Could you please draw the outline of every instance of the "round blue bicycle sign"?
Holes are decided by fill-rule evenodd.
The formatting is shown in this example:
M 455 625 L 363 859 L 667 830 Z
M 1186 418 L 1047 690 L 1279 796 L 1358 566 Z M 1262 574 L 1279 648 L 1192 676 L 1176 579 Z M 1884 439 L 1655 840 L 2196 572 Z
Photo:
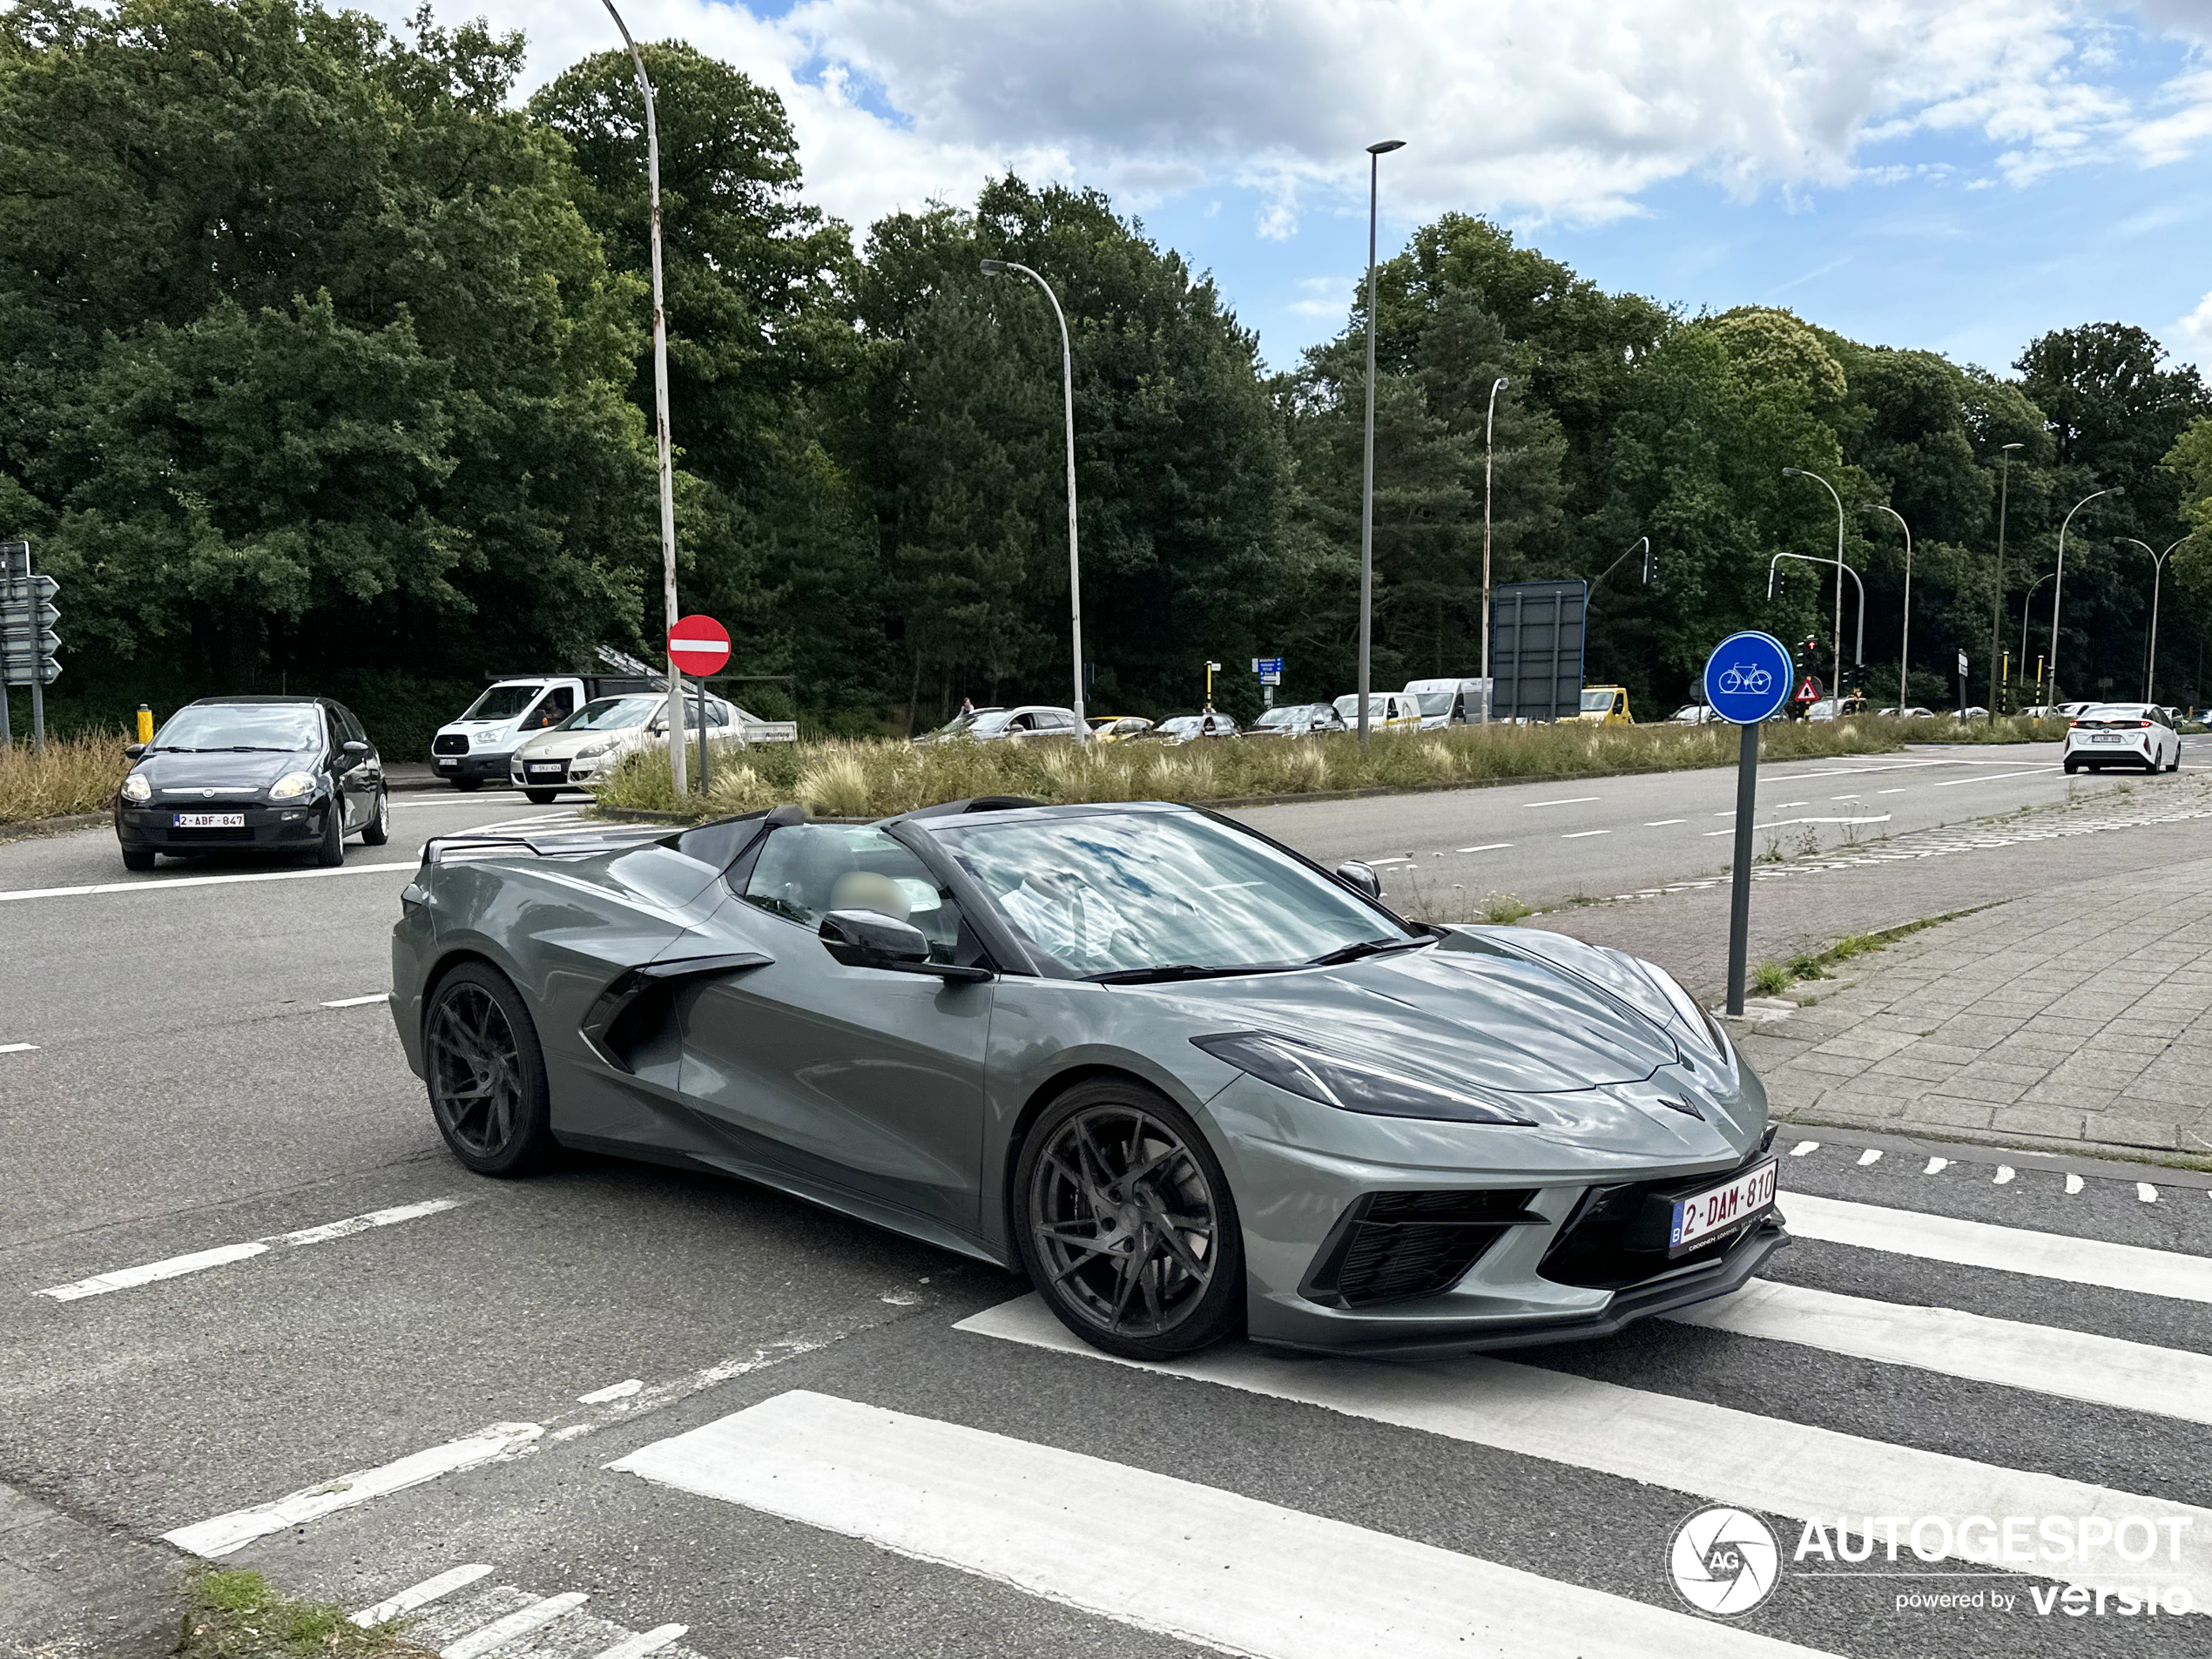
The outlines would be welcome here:
M 1778 639 L 1761 631 L 1747 631 L 1727 637 L 1716 647 L 1704 669 L 1703 684 L 1707 701 L 1721 720 L 1744 726 L 1762 723 L 1779 712 L 1790 695 L 1795 678 L 1794 663 L 1787 649 Z

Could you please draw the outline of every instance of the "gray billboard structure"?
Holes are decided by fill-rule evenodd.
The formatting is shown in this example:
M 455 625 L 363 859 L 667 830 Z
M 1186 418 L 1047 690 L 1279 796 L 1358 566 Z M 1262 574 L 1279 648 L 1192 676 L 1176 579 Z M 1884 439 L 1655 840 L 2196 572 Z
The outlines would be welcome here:
M 1548 722 L 1573 718 L 1579 711 L 1584 670 L 1585 627 L 1588 583 L 1581 578 L 1500 584 L 1494 590 L 1493 635 L 1494 718 Z

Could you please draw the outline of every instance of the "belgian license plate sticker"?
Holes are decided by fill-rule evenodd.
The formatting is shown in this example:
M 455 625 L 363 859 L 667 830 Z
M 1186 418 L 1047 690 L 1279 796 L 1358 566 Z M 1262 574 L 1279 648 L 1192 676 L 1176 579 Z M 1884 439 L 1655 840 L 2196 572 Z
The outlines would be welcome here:
M 244 814 L 238 813 L 179 813 L 174 815 L 173 828 L 242 828 L 245 825 Z
M 527 769 L 532 775 L 557 775 L 563 768 L 559 764 L 531 764 Z
M 1676 1201 L 1673 1207 L 1669 1249 L 1677 1251 L 1750 1218 L 1775 1204 L 1778 1164 L 1770 1159 L 1728 1184 Z
M 2091 733 L 2089 741 L 2102 744 L 2118 744 L 2123 740 L 2118 733 Z

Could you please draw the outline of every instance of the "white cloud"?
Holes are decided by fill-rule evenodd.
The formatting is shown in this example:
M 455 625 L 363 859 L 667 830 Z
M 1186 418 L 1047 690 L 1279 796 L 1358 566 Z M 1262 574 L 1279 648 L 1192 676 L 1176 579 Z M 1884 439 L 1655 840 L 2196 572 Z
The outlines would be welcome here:
M 1102 186 L 1140 206 L 1209 183 L 1251 190 L 1262 237 L 1294 235 L 1302 212 L 1365 206 L 1367 142 L 1402 136 L 1409 147 L 1384 162 L 1389 211 L 1400 220 L 1451 207 L 1593 223 L 1637 212 L 1640 195 L 1669 179 L 1706 177 L 1738 196 L 1829 187 L 1923 161 L 1897 148 L 1917 139 L 1979 141 L 2007 183 L 2118 155 L 2144 165 L 2178 158 L 2212 140 L 2212 71 L 2195 64 L 2157 91 L 2149 113 L 2111 84 L 2139 27 L 2212 44 L 2212 10 L 2202 0 L 2141 0 L 2128 12 L 2091 0 L 805 0 L 781 19 L 760 19 L 723 0 L 630 0 L 625 15 L 641 39 L 682 36 L 772 85 L 789 104 L 813 196 L 855 224 L 934 198 L 959 201 L 999 169 Z M 531 73 L 539 79 L 615 38 L 601 8 L 586 1 L 461 0 L 532 37 Z M 370 0 L 370 9 L 396 22 L 415 0 Z
M 2212 293 L 2208 293 L 2193 312 L 2173 325 L 2168 332 L 2168 342 L 2176 358 L 2196 362 L 2201 366 L 2212 367 Z

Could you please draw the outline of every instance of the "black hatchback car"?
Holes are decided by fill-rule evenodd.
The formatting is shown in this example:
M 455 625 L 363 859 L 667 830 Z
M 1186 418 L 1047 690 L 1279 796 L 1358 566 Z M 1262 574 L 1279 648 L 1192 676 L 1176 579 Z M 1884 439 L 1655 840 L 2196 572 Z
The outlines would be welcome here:
M 128 752 L 136 763 L 117 792 L 115 824 L 124 864 L 132 870 L 152 869 L 159 853 L 182 856 L 225 850 L 313 851 L 324 867 L 343 864 L 345 840 L 358 832 L 366 846 L 383 845 L 388 838 L 389 808 L 381 758 L 352 711 L 329 698 L 305 696 L 233 696 L 201 699 L 176 711 L 149 745 L 132 745 Z

